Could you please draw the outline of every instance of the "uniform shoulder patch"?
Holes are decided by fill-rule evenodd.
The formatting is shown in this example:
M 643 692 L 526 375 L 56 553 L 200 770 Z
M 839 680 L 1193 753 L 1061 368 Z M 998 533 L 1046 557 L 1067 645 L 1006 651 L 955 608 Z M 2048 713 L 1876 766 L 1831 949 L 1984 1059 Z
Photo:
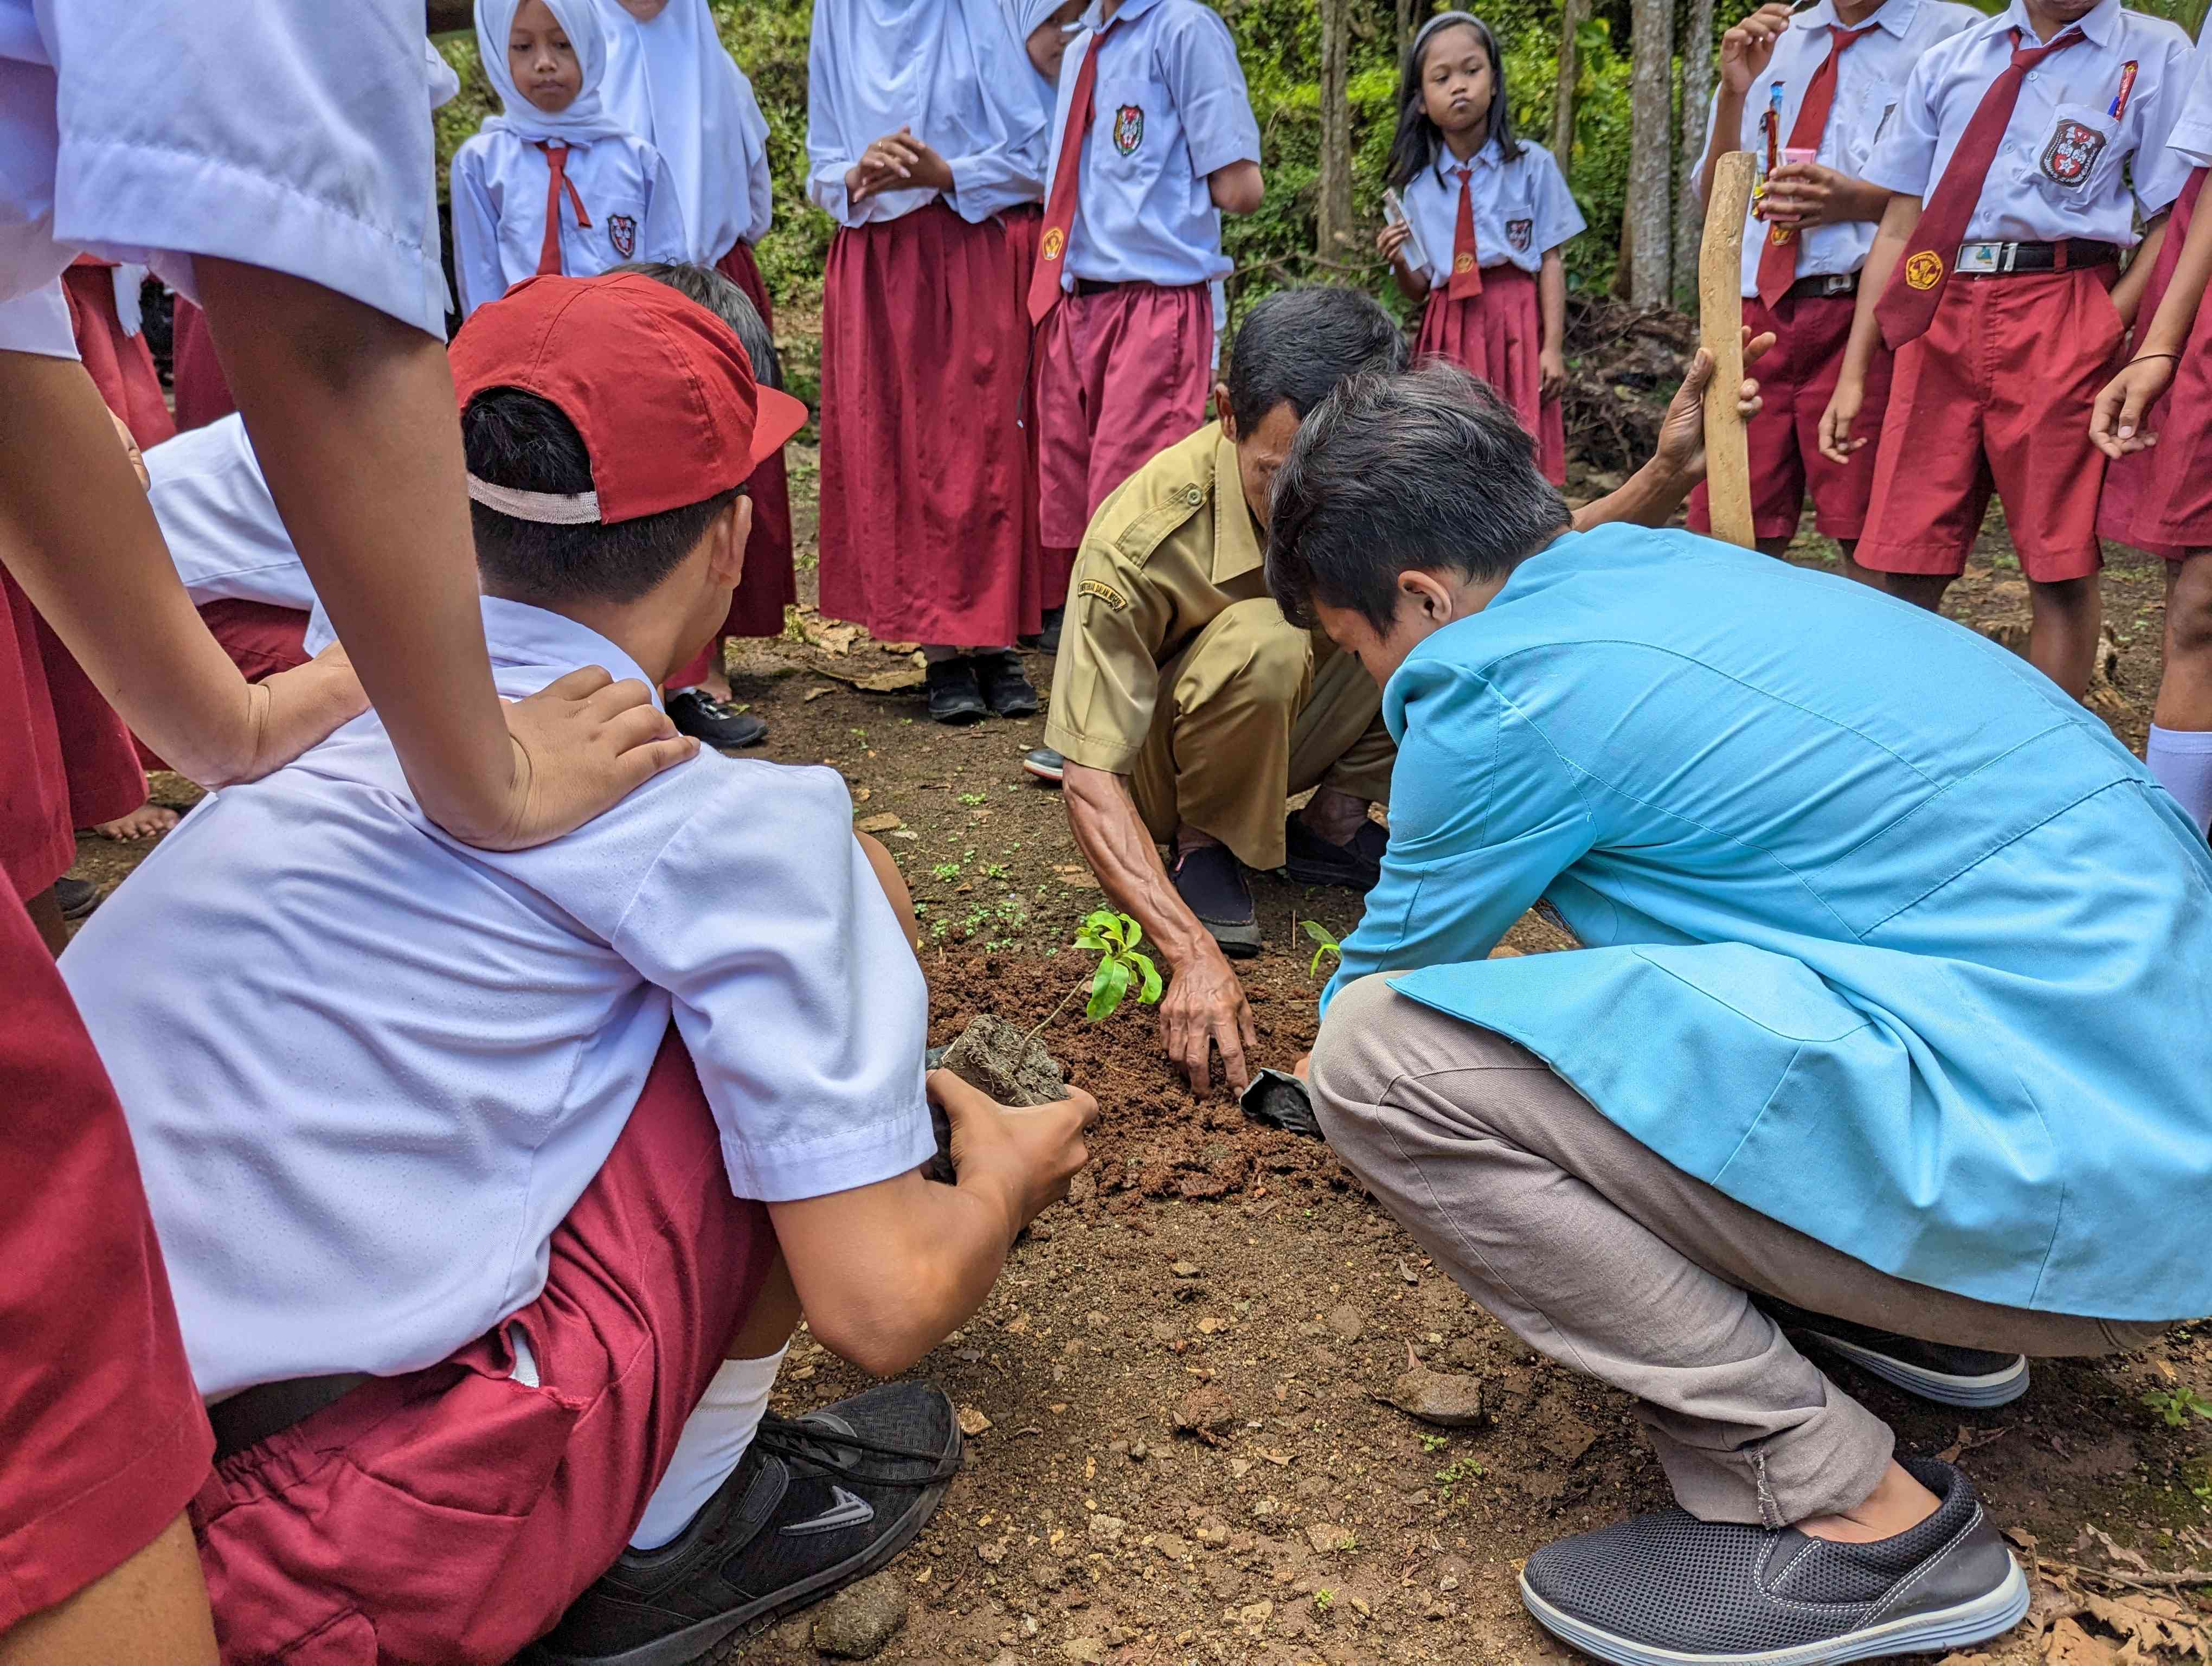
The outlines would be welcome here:
M 1079 595 L 1096 597 L 1117 609 L 1127 609 L 1129 599 L 1115 587 L 1100 580 L 1085 578 L 1078 583 L 1077 591 Z

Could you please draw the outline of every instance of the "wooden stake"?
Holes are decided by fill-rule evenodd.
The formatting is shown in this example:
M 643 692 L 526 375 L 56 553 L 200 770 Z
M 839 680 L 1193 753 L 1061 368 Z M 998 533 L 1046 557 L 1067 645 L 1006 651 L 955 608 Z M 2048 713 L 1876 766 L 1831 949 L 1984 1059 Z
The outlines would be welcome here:
M 1755 547 L 1747 434 L 1738 410 L 1738 391 L 1743 377 L 1741 277 L 1746 218 L 1753 182 L 1754 160 L 1749 152 L 1733 151 L 1717 158 L 1701 244 L 1698 276 L 1701 343 L 1712 355 L 1715 370 L 1705 393 L 1704 412 L 1711 536 L 1748 548 Z

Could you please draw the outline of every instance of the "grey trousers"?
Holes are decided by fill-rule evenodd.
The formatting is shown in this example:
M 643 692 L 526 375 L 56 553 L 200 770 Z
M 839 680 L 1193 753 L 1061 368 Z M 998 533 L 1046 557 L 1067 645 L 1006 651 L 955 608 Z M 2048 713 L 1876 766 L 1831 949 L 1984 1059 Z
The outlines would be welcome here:
M 1333 1002 L 1313 1053 L 1312 1083 L 1318 1116 L 1332 1146 L 1392 1213 L 1468 1292 L 1526 1344 L 1628 1393 L 1682 1506 L 1702 1519 L 1779 1525 L 1856 1506 L 1871 1493 L 1893 1455 L 1893 1432 L 1800 1353 L 1746 1292 L 1759 1292 L 1803 1309 L 1929 1341 L 2040 1357 L 2103 1354 L 2143 1345 L 2164 1329 L 2002 1307 L 1898 1280 L 1753 1210 L 1671 1165 L 1608 1120 L 1536 1056 L 1505 1037 L 1401 997 L 1379 976 L 1348 986 Z

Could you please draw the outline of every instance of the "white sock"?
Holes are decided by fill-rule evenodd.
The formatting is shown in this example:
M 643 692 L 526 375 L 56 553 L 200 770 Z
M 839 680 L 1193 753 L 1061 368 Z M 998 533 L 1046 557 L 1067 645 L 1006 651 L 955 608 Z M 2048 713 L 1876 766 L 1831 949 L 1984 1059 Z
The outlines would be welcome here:
M 2146 762 L 2152 774 L 2161 782 L 2192 818 L 2201 833 L 2212 828 L 2212 731 L 2171 730 L 2154 725 L 2149 728 Z
M 725 1359 L 685 1423 L 667 1468 L 650 1498 L 629 1542 L 631 1548 L 647 1552 L 664 1547 L 681 1534 L 714 1492 L 731 1476 L 746 1451 L 764 1413 L 775 1377 L 787 1350 L 780 1348 L 774 1355 L 751 1359 Z

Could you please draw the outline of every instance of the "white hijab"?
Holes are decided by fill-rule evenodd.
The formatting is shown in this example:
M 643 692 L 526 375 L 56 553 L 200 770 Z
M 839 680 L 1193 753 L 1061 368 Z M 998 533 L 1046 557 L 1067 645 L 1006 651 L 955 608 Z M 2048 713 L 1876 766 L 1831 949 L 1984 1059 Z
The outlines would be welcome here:
M 835 80 L 827 103 L 811 111 L 811 136 L 829 126 L 839 152 L 857 158 L 874 141 L 904 126 L 946 157 L 970 155 L 995 148 L 1013 155 L 1033 150 L 1041 157 L 1048 113 L 1038 109 L 1036 71 L 1013 40 L 1000 0 L 815 0 L 815 39 L 834 42 L 834 51 L 811 59 L 811 74 Z
M 1026 52 L 1029 38 L 1045 23 L 1066 0 L 1001 0 L 1002 9 L 1024 68 L 1030 71 L 1025 83 L 1036 90 L 1043 119 L 1048 125 L 1056 107 L 1056 82 L 1037 73 Z
M 508 131 L 526 142 L 556 140 L 579 145 L 630 131 L 604 107 L 601 94 L 608 58 L 607 37 L 592 0 L 544 0 L 575 52 L 582 81 L 577 95 L 563 111 L 549 114 L 529 101 L 514 84 L 508 65 L 508 41 L 514 19 L 522 0 L 476 0 L 475 18 L 479 52 L 484 70 L 501 103 L 503 113 L 486 119 L 483 131 Z
M 670 0 L 658 17 L 642 24 L 615 0 L 595 0 L 609 40 L 609 58 L 602 101 L 629 130 L 652 143 L 666 160 L 682 200 L 684 222 L 695 257 L 709 264 L 747 234 L 757 234 L 750 191 L 757 169 L 763 171 L 769 130 L 748 80 L 723 46 L 706 0 Z

